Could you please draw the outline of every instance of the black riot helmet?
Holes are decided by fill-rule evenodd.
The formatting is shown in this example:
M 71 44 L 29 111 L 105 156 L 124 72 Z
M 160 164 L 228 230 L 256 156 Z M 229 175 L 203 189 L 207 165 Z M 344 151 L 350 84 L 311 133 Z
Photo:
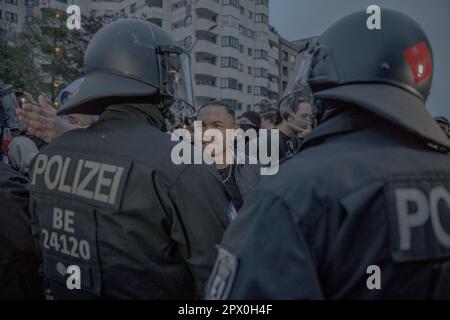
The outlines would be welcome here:
M 433 73 L 433 59 L 431 46 L 422 28 L 412 19 L 405 15 L 395 11 L 385 9 L 381 10 L 381 29 L 370 30 L 367 26 L 368 14 L 363 11 L 352 14 L 335 23 L 314 43 L 308 47 L 298 56 L 296 77 L 292 79 L 287 91 L 288 95 L 306 87 L 312 91 L 316 106 L 320 106 L 323 101 L 338 101 L 361 107 L 412 132 L 446 147 L 450 147 L 450 143 L 426 109 L 425 104 L 431 88 Z
M 181 117 L 194 110 L 194 104 L 189 54 L 182 47 L 177 47 L 175 41 L 159 27 L 149 22 L 135 19 L 124 19 L 112 23 L 105 26 L 97 32 L 89 44 L 84 57 L 85 78 L 77 91 L 57 114 L 65 114 L 75 113 L 88 114 L 101 114 L 109 105 L 121 103 L 153 103 L 159 106 L 167 117 L 170 109 L 172 114 Z

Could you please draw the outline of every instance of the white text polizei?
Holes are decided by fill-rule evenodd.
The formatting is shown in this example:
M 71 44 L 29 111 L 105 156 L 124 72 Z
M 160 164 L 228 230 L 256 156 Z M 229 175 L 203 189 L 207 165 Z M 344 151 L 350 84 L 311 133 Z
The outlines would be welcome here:
M 123 176 L 124 168 L 119 166 L 99 162 L 80 159 L 74 163 L 70 157 L 65 157 L 58 155 L 49 156 L 44 154 L 39 154 L 35 160 L 31 184 L 34 186 L 40 177 L 49 191 L 57 191 L 109 204 L 115 204 L 120 183 Z M 72 179 L 68 179 L 68 172 L 75 172 Z

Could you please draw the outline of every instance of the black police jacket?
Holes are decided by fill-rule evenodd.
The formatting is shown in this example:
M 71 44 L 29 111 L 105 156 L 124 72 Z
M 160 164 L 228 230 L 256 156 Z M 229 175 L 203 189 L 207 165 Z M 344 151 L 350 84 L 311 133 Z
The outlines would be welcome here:
M 215 268 L 208 284 L 206 298 L 213 299 L 400 299 L 450 298 L 450 157 L 427 146 L 427 142 L 387 122 L 372 117 L 368 113 L 349 111 L 335 116 L 323 123 L 307 138 L 300 153 L 282 166 L 278 175 L 273 178 L 263 178 L 258 188 L 250 197 L 224 235 Z
M 31 210 L 35 220 L 34 231 L 39 242 L 43 261 L 42 270 L 55 298 L 192 299 L 201 295 L 204 285 L 213 266 L 216 253 L 215 246 L 219 242 L 228 223 L 227 211 L 232 209 L 231 201 L 215 169 L 204 165 L 174 165 L 171 159 L 171 151 L 176 142 L 171 142 L 169 135 L 160 131 L 164 120 L 155 106 L 124 105 L 110 107 L 102 115 L 100 121 L 88 128 L 75 130 L 64 135 L 43 149 L 35 160 L 31 176 Z
M 27 187 L 28 182 L 27 179 L 0 161 L 0 300 L 7 299 L 38 299 L 43 298 L 43 286 L 38 274 L 39 261 L 35 251 L 30 224 L 30 218 L 28 214 L 28 210 L 29 193 Z

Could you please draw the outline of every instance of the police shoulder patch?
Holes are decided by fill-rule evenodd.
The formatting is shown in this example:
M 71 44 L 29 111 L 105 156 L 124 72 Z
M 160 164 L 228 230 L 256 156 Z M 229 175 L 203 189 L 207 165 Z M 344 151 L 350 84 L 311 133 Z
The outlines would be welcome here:
M 218 255 L 213 271 L 208 282 L 205 300 L 223 300 L 227 299 L 232 287 L 236 274 L 238 266 L 238 257 L 232 254 L 224 248 L 220 247 L 218 249 Z

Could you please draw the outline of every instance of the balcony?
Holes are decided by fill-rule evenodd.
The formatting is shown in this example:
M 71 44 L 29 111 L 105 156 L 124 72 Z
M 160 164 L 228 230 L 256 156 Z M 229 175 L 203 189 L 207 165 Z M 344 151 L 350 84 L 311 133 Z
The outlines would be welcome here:
M 201 39 L 196 43 L 194 49 L 193 47 L 193 51 L 197 54 L 200 54 L 207 53 L 214 56 L 220 56 L 221 54 L 221 49 L 216 43 L 203 39 Z
M 202 96 L 198 95 L 194 97 L 196 98 L 195 99 L 196 105 L 197 110 L 208 103 L 210 103 L 214 101 L 219 99 L 219 95 L 215 96 Z
M 196 14 L 199 19 L 204 19 L 209 20 L 213 22 L 217 22 L 218 14 L 218 13 L 213 11 L 208 8 L 196 8 Z
M 207 62 L 196 62 L 193 68 L 194 74 L 205 74 L 219 76 L 220 74 L 220 70 L 218 66 Z
M 196 4 L 195 5 L 196 11 L 201 10 L 206 10 L 214 13 L 217 15 L 220 11 L 221 13 L 221 5 L 220 0 L 197 0 Z
M 200 32 L 212 29 L 218 23 L 212 20 L 203 18 L 198 18 L 200 19 L 196 19 L 195 24 L 195 30 L 198 32 Z
M 199 85 L 195 85 L 194 92 L 195 96 L 198 97 L 208 97 L 212 98 L 217 99 L 220 97 L 220 89 L 217 87 L 215 87 L 207 85 L 201 84 L 197 84 Z
M 245 95 L 246 94 L 241 91 L 237 90 L 228 88 L 222 88 L 221 91 L 221 97 L 222 99 L 226 99 L 241 100 L 243 95 Z

